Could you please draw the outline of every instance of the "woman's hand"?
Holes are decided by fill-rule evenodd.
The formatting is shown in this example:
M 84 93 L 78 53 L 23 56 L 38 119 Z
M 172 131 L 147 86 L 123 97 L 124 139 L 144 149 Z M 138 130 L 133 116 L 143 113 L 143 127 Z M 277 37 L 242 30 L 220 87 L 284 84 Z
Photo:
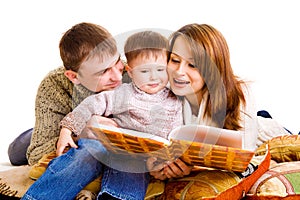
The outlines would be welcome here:
M 177 159 L 173 162 L 170 162 L 164 167 L 163 172 L 167 178 L 178 178 L 182 177 L 186 175 L 189 175 L 193 167 L 191 166 L 186 165 L 181 159 Z
M 57 156 L 59 156 L 63 154 L 66 147 L 69 147 L 78 148 L 78 147 L 73 140 L 71 135 L 72 133 L 72 131 L 66 128 L 62 128 L 60 132 L 60 135 L 57 144 L 57 148 L 56 152 Z
M 167 178 L 165 174 L 164 173 L 164 168 L 165 164 L 164 163 L 156 164 L 157 158 L 153 157 L 149 157 L 151 158 L 148 158 L 146 162 L 147 168 L 149 170 L 150 174 L 151 175 L 155 178 L 161 180 L 165 180 Z
M 184 176 L 190 174 L 191 171 L 193 167 L 191 166 L 187 166 L 182 160 L 178 159 L 177 159 L 173 162 L 161 163 L 157 165 L 155 163 L 157 160 L 157 158 L 150 157 L 146 162 L 148 170 L 150 171 L 150 175 L 151 175 L 155 178 L 160 180 L 164 180 L 167 178 L 179 178 Z

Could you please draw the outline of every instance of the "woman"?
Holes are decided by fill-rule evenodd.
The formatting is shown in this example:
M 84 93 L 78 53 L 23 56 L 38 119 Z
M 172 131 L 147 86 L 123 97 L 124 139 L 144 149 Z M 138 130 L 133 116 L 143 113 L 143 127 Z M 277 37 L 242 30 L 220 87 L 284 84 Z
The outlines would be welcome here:
M 171 36 L 170 41 L 170 52 L 168 64 L 168 70 L 170 86 L 173 92 L 177 95 L 183 97 L 183 116 L 185 124 L 203 124 L 228 129 L 244 131 L 244 149 L 255 150 L 257 136 L 256 112 L 253 106 L 253 102 L 250 98 L 246 83 L 235 76 L 231 67 L 228 47 L 225 39 L 220 32 L 210 25 L 204 24 L 190 24 L 182 27 Z M 151 158 L 147 162 L 151 175 L 158 179 L 163 180 L 167 178 L 181 177 L 190 173 L 191 167 L 187 166 L 179 159 L 168 165 L 153 165 L 157 158 Z

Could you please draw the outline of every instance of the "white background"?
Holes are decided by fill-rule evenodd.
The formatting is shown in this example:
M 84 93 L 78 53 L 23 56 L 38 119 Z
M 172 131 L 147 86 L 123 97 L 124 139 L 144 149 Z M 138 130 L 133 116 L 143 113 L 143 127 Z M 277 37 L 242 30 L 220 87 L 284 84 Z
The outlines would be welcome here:
M 62 64 L 59 56 L 58 43 L 63 33 L 73 25 L 80 22 L 92 22 L 102 25 L 114 35 L 140 28 L 156 28 L 174 31 L 187 23 L 207 23 L 212 25 L 222 32 L 227 40 L 231 54 L 232 66 L 237 76 L 254 81 L 253 90 L 258 110 L 263 109 L 268 110 L 275 119 L 284 126 L 296 133 L 300 132 L 299 117 L 300 112 L 299 99 L 299 63 L 300 33 L 299 26 L 300 14 L 297 0 L 253 0 L 249 1 L 231 0 L 208 0 L 204 1 L 198 0 L 167 1 L 161 0 L 141 1 L 119 1 L 113 0 L 105 1 L 97 0 L 93 1 L 59 0 L 44 1 L 32 0 L 13 0 L 0 2 L 0 25 L 1 29 L 0 46 L 0 54 L 1 74 L 0 83 L 1 91 L 0 104 L 1 108 L 0 153 L 0 161 L 7 161 L 7 148 L 9 143 L 22 132 L 34 126 L 34 104 L 36 91 L 39 84 L 48 71 Z

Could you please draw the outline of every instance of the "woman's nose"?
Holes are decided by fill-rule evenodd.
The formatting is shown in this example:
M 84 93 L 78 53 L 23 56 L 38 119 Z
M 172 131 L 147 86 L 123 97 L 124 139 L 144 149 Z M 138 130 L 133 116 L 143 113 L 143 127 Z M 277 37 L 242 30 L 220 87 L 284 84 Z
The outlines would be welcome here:
M 185 70 L 185 64 L 184 63 L 180 63 L 175 70 L 177 72 L 175 73 L 182 74 L 183 74 L 183 73 Z

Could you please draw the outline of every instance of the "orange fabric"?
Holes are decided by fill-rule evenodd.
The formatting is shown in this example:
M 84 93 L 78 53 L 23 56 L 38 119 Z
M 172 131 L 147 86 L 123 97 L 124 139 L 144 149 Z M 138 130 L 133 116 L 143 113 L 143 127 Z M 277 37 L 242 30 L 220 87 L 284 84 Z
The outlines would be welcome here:
M 166 184 L 165 190 L 164 194 L 161 195 L 159 199 L 162 200 L 174 199 L 179 200 L 205 199 L 208 200 L 237 200 L 241 199 L 245 196 L 252 186 L 268 169 L 270 165 L 271 156 L 268 148 L 262 161 L 257 165 L 257 169 L 249 176 L 240 180 L 233 172 L 231 176 L 229 171 L 218 171 L 220 172 L 219 176 L 215 170 L 207 171 L 204 174 L 208 176 L 202 176 L 202 173 L 195 176 L 192 175 L 186 178 L 181 179 L 177 181 L 173 181 Z M 209 175 L 211 171 L 213 174 Z
M 244 199 L 242 200 L 298 200 L 300 199 L 300 195 L 291 195 L 284 197 L 268 196 L 255 196 L 247 197 Z
M 229 200 L 233 200 L 234 198 L 239 199 L 243 198 L 247 193 L 250 189 L 251 187 L 258 179 L 260 177 L 267 171 L 270 165 L 271 156 L 270 153 L 269 149 L 268 149 L 266 157 L 258 167 L 258 169 L 253 172 L 249 177 L 244 178 L 241 182 L 229 189 L 225 191 L 218 195 L 218 197 L 214 198 L 208 198 L 206 199 L 223 200 L 227 199 Z

